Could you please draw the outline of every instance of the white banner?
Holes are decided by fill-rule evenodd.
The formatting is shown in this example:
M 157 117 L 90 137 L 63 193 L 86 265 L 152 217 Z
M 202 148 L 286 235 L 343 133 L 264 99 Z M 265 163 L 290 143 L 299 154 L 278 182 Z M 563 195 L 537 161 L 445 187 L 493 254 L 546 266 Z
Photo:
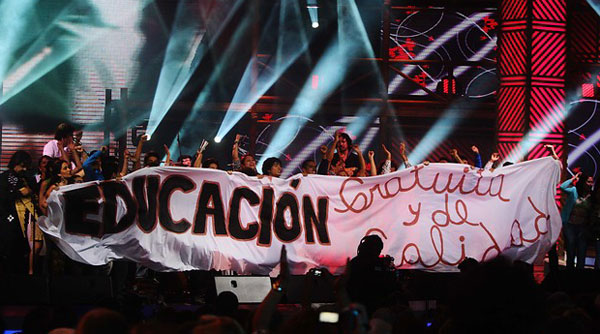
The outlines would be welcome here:
M 292 273 L 301 274 L 313 267 L 326 267 L 334 273 L 340 273 L 349 257 L 354 257 L 360 240 L 367 234 L 378 234 L 384 242 L 383 254 L 390 254 L 399 268 L 418 268 L 439 271 L 453 271 L 467 256 L 482 261 L 502 254 L 531 263 L 544 255 L 560 234 L 561 220 L 555 201 L 556 187 L 560 177 L 560 164 L 550 157 L 513 165 L 490 172 L 456 164 L 419 165 L 390 174 L 364 178 L 350 178 L 314 175 L 308 176 L 296 175 L 286 179 L 257 178 L 238 173 L 229 174 L 223 171 L 174 167 L 148 168 L 137 171 L 118 181 L 93 182 L 63 187 L 53 192 L 48 201 L 49 215 L 40 220 L 41 230 L 55 239 L 61 249 L 73 259 L 94 265 L 100 265 L 114 259 L 126 258 L 156 270 L 231 269 L 241 273 L 269 274 L 278 263 L 281 246 L 286 245 Z

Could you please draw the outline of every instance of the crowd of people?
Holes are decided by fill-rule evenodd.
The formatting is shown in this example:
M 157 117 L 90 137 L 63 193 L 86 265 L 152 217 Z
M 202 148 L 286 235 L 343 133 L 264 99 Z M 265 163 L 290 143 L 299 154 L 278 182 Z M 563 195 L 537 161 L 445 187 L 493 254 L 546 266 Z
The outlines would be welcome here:
M 519 261 L 511 262 L 501 256 L 483 264 L 469 258 L 459 266 L 460 271 L 445 282 L 446 293 L 435 297 L 435 307 L 417 308 L 411 302 L 417 297 L 411 284 L 396 279 L 388 261 L 379 255 L 384 244 L 378 236 L 371 235 L 364 238 L 358 246 L 357 256 L 347 263 L 345 272 L 336 278 L 323 268 L 311 270 L 303 279 L 302 300 L 297 304 L 290 305 L 286 299 L 291 287 L 291 278 L 287 264 L 286 249 L 282 248 L 280 263 L 281 270 L 270 291 L 258 306 L 241 306 L 235 294 L 225 291 L 212 300 L 192 308 L 178 309 L 171 305 L 161 305 L 148 314 L 143 314 L 140 302 L 134 299 L 126 299 L 120 302 L 106 300 L 87 312 L 72 306 L 41 306 L 33 309 L 25 316 L 22 328 L 24 334 L 101 334 L 156 334 L 161 333 L 204 334 L 283 333 L 405 334 L 435 333 L 446 334 L 496 333 L 591 334 L 600 332 L 600 295 L 596 280 L 592 286 L 582 287 L 576 280 L 565 282 L 565 291 L 549 289 L 534 280 L 532 265 Z M 326 303 L 314 303 L 317 286 L 333 292 L 333 299 Z
M 435 321 L 427 323 L 417 319 L 408 307 L 399 287 L 385 273 L 380 262 L 381 240 L 365 239 L 359 247 L 358 256 L 349 263 L 347 271 L 333 285 L 333 277 L 325 272 L 320 279 L 328 278 L 338 298 L 337 305 L 320 310 L 304 305 L 301 311 L 284 321 L 277 317 L 277 305 L 286 289 L 286 260 L 284 251 L 281 262 L 282 274 L 273 289 L 253 315 L 245 314 L 232 306 L 231 296 L 225 296 L 227 307 L 217 303 L 197 314 L 182 315 L 188 322 L 154 319 L 156 327 L 147 321 L 136 325 L 120 314 L 107 309 L 95 310 L 83 317 L 76 328 L 74 323 L 68 324 L 81 333 L 94 333 L 85 329 L 89 324 L 112 323 L 111 332 L 156 333 L 166 331 L 188 333 L 298 332 L 367 333 L 461 333 L 489 330 L 489 320 L 506 332 L 522 332 L 541 331 L 552 334 L 559 328 L 579 328 L 582 334 L 596 327 L 600 308 L 600 298 L 583 308 L 567 295 L 545 295 L 533 281 L 530 267 L 524 263 L 512 264 L 501 258 L 484 264 L 468 261 L 460 268 L 463 272 L 458 284 L 465 289 L 462 296 L 453 296 Z M 81 143 L 83 132 L 64 122 L 56 128 L 54 139 L 46 144 L 36 169 L 32 170 L 32 154 L 18 150 L 11 158 L 6 171 L 0 175 L 0 266 L 3 274 L 22 274 L 57 275 L 81 272 L 108 274 L 121 266 L 116 265 L 105 268 L 82 269 L 82 265 L 70 260 L 48 241 L 35 223 L 39 216 L 48 214 L 47 200 L 53 191 L 68 184 L 115 179 L 140 168 L 166 166 L 221 169 L 223 165 L 216 159 L 203 157 L 207 145 L 204 141 L 194 156 L 182 155 L 173 163 L 168 147 L 164 146 L 165 162 L 157 151 L 148 151 L 141 157 L 147 137 L 142 135 L 132 156 L 126 149 L 115 157 L 106 146 L 88 152 Z M 587 249 L 590 244 L 596 249 L 595 268 L 600 270 L 600 194 L 592 179 L 575 170 L 575 175 L 560 184 L 565 198 L 561 213 L 568 269 L 584 269 Z M 300 164 L 302 175 L 314 174 L 365 177 L 395 172 L 399 167 L 410 168 L 406 145 L 402 143 L 399 148 L 399 164 L 392 159 L 392 153 L 382 144 L 383 158 L 377 164 L 374 151 L 367 151 L 366 158 L 348 134 L 338 130 L 331 145 L 320 147 L 321 161 L 309 159 Z M 282 161 L 275 157 L 266 158 L 259 173 L 253 154 L 239 154 L 242 136 L 236 135 L 231 154 L 231 172 L 240 172 L 253 177 L 282 177 Z M 450 150 L 448 158 L 436 162 L 450 162 L 469 165 L 473 168 L 493 170 L 506 166 L 498 153 L 493 153 L 485 165 L 477 147 L 473 146 L 466 159 L 456 149 Z M 554 247 L 549 254 L 550 269 L 558 270 L 558 253 Z M 327 312 L 338 315 L 336 322 L 320 319 Z M 499 291 L 489 291 L 494 283 L 501 287 Z M 487 290 L 481 295 L 469 286 Z M 501 312 L 493 319 L 486 312 Z M 557 161 L 553 146 L 547 146 Z M 499 305 L 492 305 L 494 298 L 499 300 Z M 481 303 L 489 309 L 473 306 Z

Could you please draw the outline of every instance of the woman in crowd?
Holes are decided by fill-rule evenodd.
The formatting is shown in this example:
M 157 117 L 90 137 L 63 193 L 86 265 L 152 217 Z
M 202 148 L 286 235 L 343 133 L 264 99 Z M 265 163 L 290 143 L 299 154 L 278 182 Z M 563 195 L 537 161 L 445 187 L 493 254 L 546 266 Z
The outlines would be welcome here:
M 49 173 L 48 177 L 42 184 L 40 188 L 39 201 L 39 206 L 43 214 L 47 214 L 47 200 L 53 190 L 57 189 L 59 187 L 64 186 L 70 183 L 69 180 L 71 177 L 71 170 L 68 162 L 60 159 L 54 159 L 49 166 Z
M 33 256 L 41 251 L 42 241 L 42 234 L 35 224 L 37 217 L 35 206 L 35 193 L 32 187 L 33 181 L 27 179 L 26 173 L 31 164 L 31 157 L 26 151 L 16 151 L 8 163 L 8 170 L 0 174 L 0 234 L 2 241 L 0 246 L 2 261 L 2 269 L 8 272 L 17 274 L 27 272 L 31 273 L 33 269 Z M 28 238 L 28 228 L 30 232 Z

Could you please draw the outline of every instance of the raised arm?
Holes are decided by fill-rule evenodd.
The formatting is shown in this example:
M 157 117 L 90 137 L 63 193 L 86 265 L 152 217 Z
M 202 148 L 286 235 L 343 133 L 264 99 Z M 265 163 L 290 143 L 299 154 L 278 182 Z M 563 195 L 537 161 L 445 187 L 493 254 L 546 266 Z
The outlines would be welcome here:
M 207 141 L 203 139 L 201 144 L 196 153 L 196 158 L 194 162 L 193 167 L 194 167 L 198 168 L 202 166 L 203 155 L 203 151 L 205 150 L 208 145 L 208 143 Z
M 450 152 L 451 157 L 458 163 L 461 164 L 466 164 L 467 162 L 460 157 L 457 149 L 451 149 Z
M 474 166 L 478 168 L 482 168 L 483 165 L 480 153 L 477 147 L 478 146 L 473 145 L 471 148 L 472 150 L 475 155 L 475 162 Z
M 567 180 L 560 185 L 560 189 L 567 193 L 572 193 L 577 190 L 576 189 L 576 188 L 571 185 L 578 180 L 582 173 L 583 172 L 579 172 L 576 174 L 571 178 Z
M 322 175 L 328 175 L 328 174 L 330 167 L 330 161 L 326 158 L 328 150 L 327 146 L 323 145 L 320 147 L 321 159 L 317 169 L 317 174 Z
M 171 164 L 171 156 L 169 148 L 166 144 L 163 145 L 165 152 L 166 156 L 166 160 L 165 161 L 164 166 L 170 166 Z
M 76 167 L 72 171 L 72 175 L 82 170 L 82 163 L 80 155 L 74 144 L 75 143 L 70 143 L 68 147 L 71 154 Z
M 560 161 L 560 159 L 557 154 L 553 145 L 546 144 L 548 145 L 544 145 L 544 147 L 550 150 L 552 156 L 555 160 Z
M 238 172 L 241 168 L 241 162 L 239 156 L 238 147 L 239 149 L 239 142 L 241 138 L 241 134 L 236 134 L 235 140 L 232 149 L 232 160 L 233 170 Z
M 65 146 L 63 141 L 58 139 L 57 144 L 61 157 L 61 159 L 69 163 L 69 167 L 70 166 L 71 160 L 66 151 L 65 150 Z
M 377 171 L 374 158 L 374 151 L 370 150 L 369 152 L 368 150 L 368 154 L 370 166 L 370 174 L 371 176 L 375 176 L 377 175 Z
M 141 156 L 143 145 L 147 140 L 147 135 L 142 135 L 139 140 L 136 149 L 134 156 L 132 160 L 134 164 L 133 165 L 133 171 L 137 170 L 141 168 Z
M 334 153 L 340 138 L 340 132 L 339 130 L 335 132 L 334 141 L 330 147 L 328 149 L 326 153 L 326 159 L 331 163 L 334 156 Z
M 270 323 L 277 307 L 277 305 L 283 296 L 287 288 L 290 273 L 287 261 L 287 252 L 285 246 L 282 246 L 280 258 L 280 275 L 273 285 L 272 289 L 261 303 L 257 309 L 252 320 L 252 328 L 253 332 L 260 333 L 268 331 Z
M 382 144 L 382 148 L 384 152 L 386 159 L 382 167 L 382 174 L 387 174 L 391 172 L 391 161 L 392 157 L 391 153 L 384 144 Z
M 194 162 L 193 167 L 197 168 L 202 167 L 203 153 L 199 148 L 196 153 L 196 158 Z
M 406 168 L 408 168 L 412 166 L 407 157 L 406 152 L 406 145 L 403 141 L 402 143 L 401 141 L 399 149 L 400 156 L 405 167 Z
M 489 160 L 486 164 L 484 168 L 484 169 L 492 171 L 495 169 L 495 164 L 500 160 L 500 156 L 498 152 L 493 152 Z
M 365 160 L 361 151 L 358 145 L 353 145 L 353 150 L 357 153 L 359 160 L 359 169 L 356 174 L 356 176 L 361 177 L 362 177 L 366 176 L 366 165 Z
M 120 173 L 119 174 L 120 177 L 127 175 L 128 171 L 128 165 L 130 157 L 130 153 L 126 148 L 123 152 L 123 159 Z

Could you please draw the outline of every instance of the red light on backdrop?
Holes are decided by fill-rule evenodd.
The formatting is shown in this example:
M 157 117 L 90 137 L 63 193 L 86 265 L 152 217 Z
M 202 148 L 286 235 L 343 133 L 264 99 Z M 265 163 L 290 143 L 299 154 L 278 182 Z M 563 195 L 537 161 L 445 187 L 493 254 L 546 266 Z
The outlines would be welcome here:
M 590 83 L 585 83 L 581 85 L 582 92 L 582 96 L 588 98 L 593 98 L 594 96 L 594 85 Z
M 443 93 L 446 94 L 456 94 L 456 79 L 453 78 L 451 79 L 446 78 L 442 80 L 443 88 Z

